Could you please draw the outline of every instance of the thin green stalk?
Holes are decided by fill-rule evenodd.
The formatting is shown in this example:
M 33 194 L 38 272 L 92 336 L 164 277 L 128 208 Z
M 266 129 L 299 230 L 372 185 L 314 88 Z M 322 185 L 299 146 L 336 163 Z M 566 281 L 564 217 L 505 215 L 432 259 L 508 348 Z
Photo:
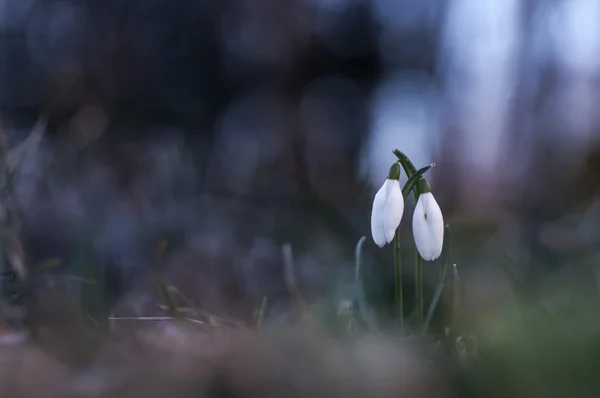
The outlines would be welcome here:
M 420 255 L 416 252 L 416 290 L 417 312 L 417 326 L 421 329 L 423 326 L 424 305 L 423 300 L 423 261 Z
M 456 330 L 460 309 L 460 280 L 457 265 L 453 263 L 453 306 L 452 327 L 452 331 Z
M 416 292 L 417 314 L 417 327 L 423 327 L 423 315 L 424 311 L 423 298 L 423 260 L 418 250 L 415 245 L 414 249 L 416 264 Z M 413 190 L 415 201 L 415 206 L 418 201 L 420 193 L 416 186 Z M 419 180 L 423 179 L 421 177 Z
M 405 331 L 404 330 L 403 297 L 403 280 L 402 269 L 401 250 L 401 246 L 399 229 L 397 229 L 394 240 L 394 253 L 395 275 L 395 291 L 397 310 L 397 317 L 401 332 Z
M 417 182 L 421 179 L 423 174 L 436 165 L 432 163 L 418 170 L 415 167 L 408 157 L 402 152 L 394 148 L 393 153 L 397 156 L 400 163 L 403 167 L 408 177 L 408 181 L 403 188 L 403 195 L 405 198 L 410 194 L 411 190 L 414 194 L 415 204 L 418 200 L 419 194 L 418 190 L 414 188 Z M 416 288 L 417 318 L 418 328 L 423 326 L 424 305 L 423 302 L 423 260 L 415 247 L 416 270 L 415 274 L 416 278 Z
M 449 268 L 450 258 L 450 226 L 446 225 L 445 227 L 443 249 L 442 257 L 443 259 L 443 264 L 439 282 L 432 300 L 429 307 L 425 321 L 422 331 L 424 333 L 426 333 L 428 329 L 435 311 L 445 288 Z

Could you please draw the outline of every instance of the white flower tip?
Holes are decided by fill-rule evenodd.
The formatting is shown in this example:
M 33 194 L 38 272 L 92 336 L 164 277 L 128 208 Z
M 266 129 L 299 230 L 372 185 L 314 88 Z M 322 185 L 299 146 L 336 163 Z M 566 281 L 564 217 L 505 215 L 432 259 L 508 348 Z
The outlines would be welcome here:
M 440 257 L 441 253 L 436 255 L 434 254 L 428 253 L 428 255 L 427 257 L 421 256 L 425 261 L 434 261 Z
M 373 227 L 372 228 L 372 237 L 375 244 L 381 248 L 385 246 L 386 244 L 386 239 L 385 234 L 382 228 L 379 228 L 375 226 Z
M 376 231 L 374 230 L 372 234 L 373 242 L 374 240 L 375 244 L 381 248 L 385 246 L 387 242 L 384 234 L 383 231 Z

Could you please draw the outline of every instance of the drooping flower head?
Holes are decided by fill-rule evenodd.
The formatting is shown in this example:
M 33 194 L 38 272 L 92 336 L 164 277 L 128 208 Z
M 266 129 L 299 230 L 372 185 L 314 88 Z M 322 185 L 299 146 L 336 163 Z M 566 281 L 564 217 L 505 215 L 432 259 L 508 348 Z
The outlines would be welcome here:
M 383 247 L 386 243 L 390 243 L 393 239 L 402 217 L 404 209 L 404 200 L 399 180 L 400 176 L 400 164 L 394 163 L 390 168 L 388 177 L 376 194 L 374 198 L 371 219 L 371 228 L 373 239 L 379 247 Z
M 424 260 L 428 261 L 432 261 L 438 258 L 441 254 L 443 245 L 444 231 L 444 222 L 441 210 L 431 191 L 430 186 L 426 179 L 422 178 L 419 181 L 419 189 L 420 195 L 415 207 L 413 218 L 413 233 L 416 246 L 419 253 Z

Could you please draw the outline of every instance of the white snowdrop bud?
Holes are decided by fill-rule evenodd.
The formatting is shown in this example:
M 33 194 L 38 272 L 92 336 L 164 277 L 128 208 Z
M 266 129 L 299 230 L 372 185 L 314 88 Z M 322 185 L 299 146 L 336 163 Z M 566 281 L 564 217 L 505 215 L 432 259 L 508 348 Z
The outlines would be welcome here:
M 373 239 L 379 247 L 383 247 L 386 243 L 390 243 L 393 239 L 402 217 L 404 209 L 404 200 L 399 180 L 400 176 L 400 164 L 394 163 L 391 167 L 387 179 L 374 197 L 371 220 L 371 228 Z
M 424 260 L 428 261 L 432 261 L 438 258 L 441 254 L 443 245 L 444 229 L 444 222 L 441 210 L 431 191 L 430 187 L 427 181 L 422 178 L 419 182 L 420 195 L 414 210 L 413 221 L 413 233 L 416 246 L 419 253 Z

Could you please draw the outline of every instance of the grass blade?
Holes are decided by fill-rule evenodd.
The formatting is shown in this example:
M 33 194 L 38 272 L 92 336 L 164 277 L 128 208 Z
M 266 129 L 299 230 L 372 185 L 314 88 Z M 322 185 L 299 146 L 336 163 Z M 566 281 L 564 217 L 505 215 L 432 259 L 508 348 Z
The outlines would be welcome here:
M 367 305 L 365 295 L 361 269 L 362 269 L 362 248 L 366 239 L 363 235 L 359 240 L 356 246 L 355 253 L 355 281 L 357 292 L 357 299 L 359 312 L 367 324 L 371 331 L 377 331 L 378 329 L 375 317 Z
M 157 288 L 160 294 L 167 309 L 168 314 L 172 317 L 178 319 L 180 315 L 166 285 L 162 279 L 160 275 L 160 264 L 161 262 L 167 247 L 167 241 L 163 241 L 159 243 L 157 248 L 156 255 L 155 276 L 156 280 Z

